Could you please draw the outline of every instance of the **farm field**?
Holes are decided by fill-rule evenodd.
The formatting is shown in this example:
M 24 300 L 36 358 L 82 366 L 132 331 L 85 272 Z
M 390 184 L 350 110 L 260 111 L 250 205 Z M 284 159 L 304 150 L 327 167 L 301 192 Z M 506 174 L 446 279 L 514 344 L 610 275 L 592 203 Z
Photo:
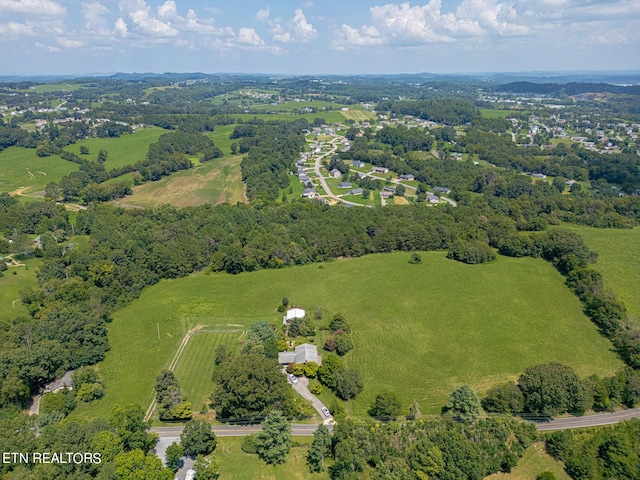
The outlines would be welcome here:
M 229 203 L 246 202 L 244 186 L 241 180 L 240 162 L 243 156 L 237 155 L 215 159 L 188 170 L 181 171 L 156 182 L 150 182 L 133 188 L 133 195 L 118 199 L 115 203 L 122 206 L 137 207 L 154 207 L 163 204 L 168 204 L 178 207 L 194 206 L 206 203 Z
M 230 114 L 229 117 L 241 119 L 244 121 L 251 120 L 254 118 L 258 118 L 266 121 L 273 120 L 278 120 L 293 121 L 299 118 L 305 118 L 309 123 L 313 122 L 315 118 L 322 118 L 329 123 L 336 123 L 343 122 L 345 118 L 340 110 L 334 110 L 330 111 L 323 111 L 315 113 L 296 114 L 281 112 L 283 113 L 261 114 L 255 114 L 251 113 L 241 114 Z
M 361 395 L 346 407 L 351 414 L 363 417 L 378 391 L 386 388 L 397 391 L 404 411 L 417 399 L 424 414 L 437 414 L 454 388 L 467 383 L 482 394 L 493 384 L 518 377 L 528 365 L 554 361 L 571 365 L 581 377 L 593 374 L 610 375 L 624 365 L 611 350 L 611 345 L 584 315 L 578 300 L 564 285 L 563 276 L 541 259 L 501 257 L 489 265 L 466 265 L 446 259 L 444 252 L 425 252 L 419 265 L 408 265 L 409 252 L 376 255 L 278 270 L 266 270 L 236 275 L 199 273 L 179 280 L 164 280 L 144 291 L 137 301 L 114 314 L 109 329 L 110 350 L 99 366 L 106 384 L 105 397 L 89 406 L 79 406 L 75 412 L 92 416 L 106 415 L 115 404 L 132 403 L 148 404 L 151 399 L 155 376 L 170 360 L 187 330 L 197 325 L 208 325 L 215 330 L 266 320 L 279 325 L 282 316 L 275 310 L 281 298 L 287 296 L 292 304 L 312 311 L 321 305 L 327 318 L 341 311 L 352 325 L 355 348 L 346 358 L 346 365 L 361 372 L 365 387 Z
M 545 450 L 544 443 L 540 442 L 534 444 L 529 447 L 523 456 L 518 462 L 518 464 L 509 474 L 501 473 L 497 473 L 484 478 L 487 480 L 533 480 L 541 473 L 545 471 L 553 472 L 558 480 L 571 480 L 571 478 L 564 470 L 564 464 L 550 456 Z
M 581 235 L 588 246 L 599 253 L 598 261 L 595 266 L 604 276 L 605 287 L 614 291 L 626 306 L 631 317 L 635 319 L 636 323 L 640 323 L 640 297 L 637 292 L 640 284 L 640 228 L 628 229 L 604 229 L 582 226 L 566 225 L 562 227 L 571 230 Z
M 348 120 L 353 120 L 357 122 L 368 121 L 374 120 L 377 118 L 376 114 L 372 112 L 367 110 L 363 110 L 353 109 L 350 106 L 348 111 L 341 111 L 340 113 Z
M 282 479 L 301 480 L 311 479 L 326 480 L 330 478 L 328 472 L 310 474 L 306 464 L 307 454 L 312 437 L 292 437 L 294 445 L 287 457 L 286 463 L 275 466 L 266 465 L 257 455 L 244 453 L 241 449 L 242 438 L 234 437 L 220 437 L 214 455 L 220 459 L 219 473 L 221 478 L 232 480 L 273 480 Z
M 56 155 L 45 157 L 38 157 L 35 149 L 31 149 L 19 147 L 10 147 L 0 152 L 0 192 L 17 193 L 21 195 L 28 195 L 43 190 L 48 183 L 52 181 L 57 182 L 64 176 L 79 169 L 79 165 L 63 159 Z
M 481 115 L 485 118 L 506 118 L 515 113 L 519 113 L 519 111 L 509 110 L 484 109 L 480 109 Z
M 187 398 L 192 404 L 194 411 L 199 411 L 208 401 L 209 396 L 214 389 L 215 385 L 212 379 L 212 375 L 215 367 L 214 363 L 217 349 L 219 345 L 226 345 L 230 353 L 236 353 L 239 349 L 239 343 L 243 330 L 237 327 L 228 327 L 228 329 L 220 330 L 214 330 L 206 329 L 200 330 L 191 337 L 174 370 L 176 376 Z
M 170 131 L 155 127 L 137 129 L 133 134 L 124 134 L 120 137 L 114 138 L 92 138 L 80 140 L 73 144 L 68 145 L 64 147 L 65 150 L 70 151 L 86 159 L 96 161 L 100 149 L 108 151 L 107 159 L 104 165 L 107 171 L 144 160 L 148 151 L 149 145 L 157 141 L 161 135 Z M 80 155 L 80 146 L 85 146 L 89 148 L 89 155 Z
M 28 315 L 28 311 L 26 307 L 20 299 L 19 290 L 27 286 L 37 288 L 38 283 L 36 277 L 37 271 L 43 260 L 34 258 L 20 261 L 27 266 L 11 267 L 4 271 L 2 277 L 0 277 L 0 322 L 15 318 L 20 315 Z M 0 253 L 0 256 L 4 257 L 6 253 Z

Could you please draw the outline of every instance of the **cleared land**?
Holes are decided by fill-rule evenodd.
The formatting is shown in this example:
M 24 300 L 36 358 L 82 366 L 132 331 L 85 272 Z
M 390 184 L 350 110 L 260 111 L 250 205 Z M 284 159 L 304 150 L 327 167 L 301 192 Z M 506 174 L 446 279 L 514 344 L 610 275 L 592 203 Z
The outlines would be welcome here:
M 241 180 L 240 162 L 243 156 L 237 155 L 214 159 L 191 169 L 179 172 L 155 182 L 150 182 L 133 188 L 133 195 L 115 201 L 118 205 L 134 207 L 154 207 L 163 204 L 168 204 L 178 207 L 194 206 L 206 203 L 229 203 L 246 202 L 244 185 Z
M 0 192 L 8 192 L 23 195 L 27 195 L 43 190 L 48 183 L 52 181 L 57 182 L 64 176 L 79 169 L 79 165 L 65 160 L 56 155 L 45 157 L 38 157 L 35 149 L 31 149 L 19 147 L 10 147 L 0 152 Z
M 3 272 L 3 276 L 0 279 L 0 321 L 4 321 L 9 320 L 21 315 L 28 315 L 28 310 L 21 300 L 19 290 L 27 286 L 37 288 L 37 282 L 36 275 L 38 268 L 42 263 L 42 259 L 29 259 L 20 261 L 26 266 L 13 266 Z M 0 253 L 0 257 L 5 257 L 5 253 Z
M 529 447 L 523 456 L 518 462 L 517 467 L 512 470 L 509 474 L 501 473 L 494 474 L 485 478 L 485 480 L 533 480 L 541 473 L 547 471 L 553 472 L 558 480 L 571 480 L 571 478 L 564 470 L 564 464 L 550 456 L 545 450 L 544 443 L 535 443 Z
M 506 118 L 511 115 L 519 112 L 512 110 L 504 110 L 484 109 L 480 109 L 481 115 L 486 118 Z
M 363 416 L 378 392 L 385 388 L 397 391 L 405 411 L 414 399 L 420 403 L 424 413 L 437 414 L 451 392 L 465 382 L 482 393 L 493 384 L 517 377 L 527 366 L 557 360 L 572 366 L 582 377 L 590 374 L 609 375 L 624 365 L 611 350 L 611 345 L 584 315 L 578 300 L 564 285 L 563 277 L 546 262 L 532 258 L 513 259 L 501 257 L 494 264 L 469 266 L 446 259 L 443 252 L 422 252 L 422 264 L 408 265 L 410 253 L 402 252 L 275 270 L 267 270 L 237 275 L 217 274 L 196 274 L 183 279 L 162 282 L 146 290 L 136 302 L 115 313 L 113 322 L 109 325 L 111 349 L 99 367 L 106 382 L 105 397 L 89 406 L 80 406 L 76 412 L 93 416 L 106 415 L 115 404 L 136 402 L 146 405 L 150 401 L 155 377 L 170 359 L 185 332 L 194 325 L 208 325 L 213 329 L 245 327 L 258 320 L 282 322 L 276 308 L 285 295 L 291 303 L 312 311 L 321 305 L 327 317 L 342 311 L 353 327 L 355 349 L 346 356 L 348 366 L 358 369 L 362 373 L 365 389 L 359 398 L 347 406 L 351 413 Z M 156 324 L 161 328 L 159 341 Z
M 563 226 L 581 235 L 588 246 L 599 253 L 598 262 L 594 265 L 603 275 L 606 287 L 614 291 L 626 306 L 629 314 L 640 324 L 640 295 L 638 295 L 638 286 L 640 286 L 640 228 L 628 229 L 603 229 L 571 225 Z
M 148 151 L 149 145 L 157 141 L 159 136 L 170 131 L 155 127 L 139 128 L 132 134 L 124 134 L 120 137 L 114 138 L 92 138 L 80 140 L 74 144 L 69 145 L 64 147 L 64 149 L 72 152 L 86 159 L 96 161 L 100 150 L 106 150 L 108 154 L 105 164 L 105 169 L 109 170 L 138 162 L 145 159 Z M 89 155 L 80 155 L 80 146 L 86 146 L 89 150 Z
M 365 121 L 375 120 L 377 118 L 375 113 L 367 110 L 354 110 L 350 108 L 348 111 L 341 111 L 340 113 L 348 120 L 353 120 L 358 122 Z
M 230 437 L 220 437 L 214 454 L 221 460 L 219 470 L 221 478 L 233 480 L 267 480 L 290 479 L 294 480 L 313 479 L 330 479 L 327 472 L 310 474 L 306 465 L 306 459 L 311 439 L 306 437 L 293 437 L 294 445 L 289 453 L 285 464 L 274 466 L 266 465 L 258 456 L 244 453 L 241 449 L 242 438 Z
M 212 377 L 215 366 L 216 349 L 221 345 L 226 345 L 229 352 L 237 353 L 242 330 L 229 328 L 228 330 L 210 330 L 206 329 L 200 330 L 192 336 L 187 346 L 179 360 L 174 372 L 187 398 L 192 404 L 194 411 L 199 411 L 208 401 L 209 396 L 215 387 Z

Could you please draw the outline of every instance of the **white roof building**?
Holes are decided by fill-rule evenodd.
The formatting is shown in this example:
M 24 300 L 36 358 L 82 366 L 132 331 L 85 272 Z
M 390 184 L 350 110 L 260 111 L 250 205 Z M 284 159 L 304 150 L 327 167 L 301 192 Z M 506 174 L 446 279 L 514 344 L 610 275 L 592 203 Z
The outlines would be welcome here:
M 288 322 L 294 319 L 299 318 L 304 318 L 306 314 L 305 310 L 298 308 L 292 308 L 286 312 L 286 315 L 285 320 Z

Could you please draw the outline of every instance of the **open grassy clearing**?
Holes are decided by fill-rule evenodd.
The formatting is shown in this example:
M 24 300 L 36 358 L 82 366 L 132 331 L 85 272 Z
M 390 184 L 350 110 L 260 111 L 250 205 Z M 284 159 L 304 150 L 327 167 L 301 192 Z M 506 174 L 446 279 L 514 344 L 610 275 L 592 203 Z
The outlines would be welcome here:
M 629 313 L 636 323 L 640 323 L 640 296 L 637 289 L 640 285 L 640 228 L 628 229 L 603 229 L 583 226 L 565 225 L 562 227 L 567 228 L 581 235 L 588 246 L 599 253 L 599 257 L 595 266 L 604 276 L 605 287 L 609 288 L 614 291 L 626 306 Z
M 106 415 L 116 403 L 149 403 L 155 376 L 167 364 L 187 329 L 200 324 L 223 329 L 265 320 L 279 324 L 282 318 L 275 309 L 285 295 L 291 303 L 311 311 L 321 305 L 327 317 L 342 311 L 353 327 L 354 350 L 346 357 L 347 365 L 361 372 L 366 387 L 360 397 L 347 406 L 352 414 L 363 416 L 379 391 L 386 388 L 397 391 L 405 411 L 414 399 L 420 403 L 424 413 L 437 414 L 450 393 L 465 382 L 481 393 L 496 383 L 517 377 L 528 366 L 553 360 L 571 365 L 582 377 L 590 374 L 609 375 L 624 365 L 611 350 L 611 345 L 582 313 L 579 301 L 564 285 L 563 277 L 545 261 L 528 258 L 514 259 L 501 257 L 494 264 L 469 266 L 446 259 L 443 252 L 423 252 L 421 265 L 408 265 L 408 252 L 358 258 L 277 270 L 267 270 L 237 275 L 200 273 L 180 280 L 164 280 L 146 290 L 136 302 L 115 313 L 113 322 L 109 325 L 111 349 L 99 367 L 106 381 L 105 397 L 89 406 L 80 406 L 76 412 L 93 416 Z M 160 341 L 155 325 L 160 327 Z
M 275 466 L 266 465 L 258 456 L 245 453 L 241 450 L 242 438 L 232 437 L 220 437 L 214 455 L 220 459 L 220 478 L 234 480 L 272 480 L 289 479 L 294 480 L 319 479 L 330 479 L 328 472 L 310 474 L 305 462 L 312 437 L 293 437 L 294 446 L 288 455 L 286 463 Z
M 349 105 L 349 110 L 339 112 L 348 120 L 353 120 L 357 122 L 367 121 L 371 121 L 377 118 L 376 114 L 372 112 L 367 110 L 363 110 L 353 109 Z
M 480 109 L 481 115 L 486 118 L 507 118 L 515 113 L 519 113 L 521 112 L 516 112 L 512 110 L 504 110 L 496 109 L 498 110 L 490 109 Z
M 317 118 L 322 118 L 329 123 L 339 123 L 344 122 L 345 119 L 341 111 L 334 111 L 329 111 L 313 113 L 298 114 L 288 113 L 258 114 L 249 113 L 245 114 L 233 114 L 228 116 L 240 119 L 244 121 L 251 120 L 254 118 L 258 118 L 265 121 L 276 120 L 294 121 L 299 118 L 305 118 L 310 124 Z
M 33 259 L 23 260 L 19 261 L 26 266 L 13 266 L 4 271 L 2 277 L 0 277 L 0 321 L 13 319 L 20 315 L 28 315 L 28 311 L 26 307 L 22 302 L 20 298 L 19 290 L 27 286 L 37 288 L 38 283 L 36 276 L 37 271 L 42 262 L 41 259 L 32 258 Z M 6 252 L 0 253 L 0 257 L 6 257 Z
M 21 195 L 29 195 L 44 189 L 47 184 L 52 181 L 57 182 L 64 176 L 79 169 L 79 165 L 61 158 L 57 155 L 45 157 L 38 157 L 35 149 L 31 149 L 19 147 L 10 147 L 0 152 L 0 192 L 14 192 Z
M 70 92 L 78 90 L 85 86 L 82 84 L 56 83 L 52 84 L 44 84 L 36 85 L 30 88 L 37 93 L 62 92 Z
M 553 472 L 558 480 L 571 480 L 571 477 L 565 472 L 563 463 L 555 459 L 546 453 L 544 445 L 541 441 L 530 446 L 519 461 L 517 466 L 509 474 L 501 473 L 496 473 L 485 478 L 485 480 L 533 480 L 541 473 L 545 471 Z
M 253 106 L 254 109 L 265 110 L 276 112 L 292 112 L 297 109 L 297 110 L 305 108 L 312 108 L 317 110 L 316 114 L 326 113 L 321 109 L 338 109 L 347 105 L 333 103 L 333 102 L 318 100 L 314 100 L 312 101 L 305 101 L 301 102 L 289 101 L 274 105 L 268 104 L 257 104 Z
M 132 134 L 124 134 L 120 137 L 114 138 L 92 138 L 80 140 L 63 148 L 89 160 L 97 160 L 98 153 L 102 149 L 108 152 L 105 168 L 109 170 L 138 162 L 145 159 L 148 151 L 149 145 L 157 141 L 160 135 L 170 131 L 155 127 L 139 128 Z M 80 146 L 85 146 L 89 148 L 89 155 L 80 155 Z
M 231 139 L 229 138 L 237 124 L 230 124 L 228 125 L 216 125 L 214 131 L 205 133 L 208 137 L 212 139 L 215 145 L 222 150 L 225 155 L 231 155 L 231 150 L 230 145 L 235 142 L 237 145 L 240 139 Z
M 216 349 L 221 345 L 226 345 L 229 352 L 237 353 L 239 349 L 239 343 L 243 330 L 229 326 L 228 330 L 210 330 L 206 329 L 200 330 L 192 336 L 186 348 L 182 354 L 174 371 L 177 378 L 188 400 L 192 402 L 193 410 L 198 412 L 208 401 L 209 396 L 215 387 L 212 377 L 215 366 Z
M 245 187 L 241 180 L 240 162 L 243 156 L 237 155 L 214 159 L 191 169 L 179 172 L 155 182 L 150 182 L 133 188 L 133 195 L 115 201 L 118 205 L 134 207 L 154 207 L 163 204 L 169 204 L 178 207 L 194 206 L 206 203 L 229 203 L 246 202 Z

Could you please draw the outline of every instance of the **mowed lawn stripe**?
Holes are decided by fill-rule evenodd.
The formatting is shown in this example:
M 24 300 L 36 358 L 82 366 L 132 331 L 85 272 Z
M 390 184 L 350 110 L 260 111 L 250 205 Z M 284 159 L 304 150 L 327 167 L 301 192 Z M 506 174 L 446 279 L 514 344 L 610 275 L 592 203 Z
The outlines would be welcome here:
M 231 332 L 227 331 L 219 333 L 214 331 L 207 330 L 198 332 L 192 336 L 175 369 L 175 374 L 187 398 L 192 404 L 194 411 L 199 411 L 207 401 L 215 386 L 212 377 L 215 367 L 216 350 L 221 345 L 226 345 L 229 352 L 237 353 L 239 349 L 239 342 L 242 330 Z

